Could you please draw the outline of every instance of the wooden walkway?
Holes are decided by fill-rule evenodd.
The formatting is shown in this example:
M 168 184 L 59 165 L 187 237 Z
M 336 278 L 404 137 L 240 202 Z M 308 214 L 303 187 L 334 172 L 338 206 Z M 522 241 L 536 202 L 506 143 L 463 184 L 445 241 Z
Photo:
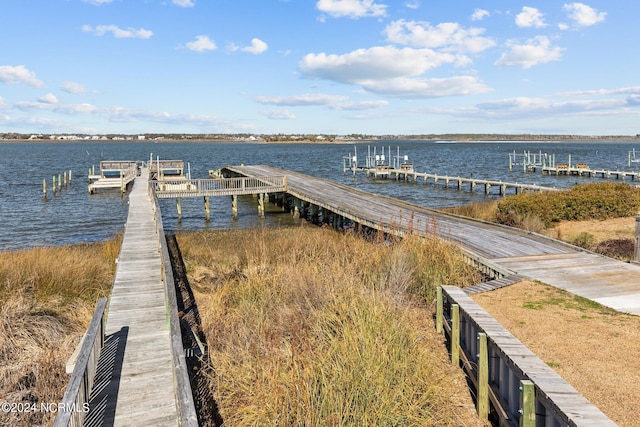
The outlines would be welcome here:
M 540 281 L 590 299 L 617 310 L 640 315 L 640 266 L 616 261 L 606 257 L 587 252 L 555 240 L 520 230 L 468 219 L 405 203 L 396 199 L 364 192 L 332 182 L 266 166 L 231 166 L 223 169 L 223 173 L 253 177 L 287 175 L 287 193 L 303 201 L 311 203 L 364 225 L 391 233 L 401 234 L 409 230 L 422 235 L 435 234 L 458 244 L 468 251 L 507 269 L 531 279 Z
M 178 426 L 177 404 L 174 385 L 171 340 L 166 318 L 165 285 L 162 279 L 161 258 L 154 219 L 153 203 L 148 194 L 148 171 L 145 167 L 134 183 L 129 199 L 129 212 L 107 315 L 105 348 L 102 353 L 109 359 L 110 371 L 97 380 L 94 385 L 91 398 L 90 425 L 117 426 Z

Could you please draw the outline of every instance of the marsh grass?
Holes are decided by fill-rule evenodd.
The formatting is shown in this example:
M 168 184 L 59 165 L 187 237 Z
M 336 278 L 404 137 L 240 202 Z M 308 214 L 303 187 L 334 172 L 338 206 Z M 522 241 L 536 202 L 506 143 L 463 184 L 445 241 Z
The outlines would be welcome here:
M 197 302 L 209 348 L 210 382 L 225 425 L 311 426 L 372 425 L 469 426 L 483 425 L 477 420 L 463 375 L 449 364 L 442 338 L 434 332 L 431 305 L 435 286 L 443 284 L 469 285 L 479 280 L 476 272 L 465 265 L 458 249 L 438 239 L 410 237 L 398 242 L 368 242 L 356 236 L 312 227 L 271 230 L 267 229 L 224 232 L 188 233 L 177 236 Z
M 108 295 L 112 282 L 120 244 L 120 237 L 103 243 L 56 247 L 42 247 L 12 252 L 0 252 L 0 402 L 33 402 L 39 407 L 40 403 L 56 403 L 61 400 L 68 381 L 68 376 L 65 371 L 66 363 L 84 333 L 93 313 L 97 298 Z M 25 414 L 1 414 L 0 425 L 22 426 L 50 425 L 55 415 L 37 411 Z

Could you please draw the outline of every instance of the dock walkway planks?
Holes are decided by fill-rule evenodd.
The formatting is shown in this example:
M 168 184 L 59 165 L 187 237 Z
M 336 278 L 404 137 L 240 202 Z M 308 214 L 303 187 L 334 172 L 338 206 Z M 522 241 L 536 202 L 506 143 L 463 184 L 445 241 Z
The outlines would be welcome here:
M 98 389 L 101 402 L 92 402 L 92 407 L 98 407 L 99 415 L 89 413 L 89 417 L 97 420 L 95 425 L 136 426 L 178 426 L 177 402 L 175 396 L 170 332 L 166 322 L 165 285 L 162 279 L 161 258 L 154 219 L 153 204 L 148 193 L 148 171 L 145 167 L 134 183 L 129 199 L 129 211 L 108 310 L 106 326 L 107 344 L 113 336 L 120 338 L 112 363 L 118 366 L 107 380 L 103 390 Z
M 380 229 L 380 225 L 387 230 L 411 230 L 422 235 L 437 234 L 494 263 L 531 279 L 540 281 L 595 301 L 619 311 L 640 315 L 640 266 L 621 262 L 602 256 L 587 252 L 555 240 L 520 230 L 468 219 L 405 203 L 399 200 L 364 192 L 333 182 L 263 165 L 249 166 L 230 166 L 223 169 L 232 173 L 253 177 L 280 175 L 287 175 L 287 193 L 302 200 L 321 206 L 357 222 Z

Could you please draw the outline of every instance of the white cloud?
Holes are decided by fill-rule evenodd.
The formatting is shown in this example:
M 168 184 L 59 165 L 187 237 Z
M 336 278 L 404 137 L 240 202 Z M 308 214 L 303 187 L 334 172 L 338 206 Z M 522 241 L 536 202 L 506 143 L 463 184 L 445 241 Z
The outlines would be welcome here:
M 359 49 L 343 55 L 328 55 L 324 53 L 316 54 L 307 54 L 302 60 L 299 65 L 301 72 L 306 76 L 336 81 L 349 84 L 360 84 L 364 81 L 377 80 L 407 76 L 417 76 L 430 69 L 438 67 L 444 64 L 456 62 L 456 56 L 448 53 L 438 53 L 430 49 L 397 48 L 392 46 L 385 46 L 366 49 Z
M 12 66 L 4 65 L 6 66 L 0 66 L 0 82 L 11 84 L 25 84 L 34 87 L 43 87 L 44 83 L 37 78 L 35 73 L 27 69 L 24 65 Z
M 524 6 L 521 13 L 518 14 L 515 21 L 517 26 L 523 28 L 533 27 L 538 28 L 544 27 L 547 25 L 544 21 L 543 14 L 536 8 Z
M 270 119 L 275 120 L 295 120 L 296 118 L 295 114 L 285 109 L 281 109 L 283 110 L 273 110 L 260 113 L 262 114 Z
M 526 44 L 517 44 L 513 42 L 508 43 L 510 50 L 502 54 L 500 58 L 494 63 L 498 67 L 514 67 L 529 68 L 535 65 L 560 60 L 564 49 L 556 46 L 552 46 L 548 37 L 544 36 L 538 36 L 533 39 L 528 40 Z
M 6 106 L 6 104 L 3 98 L 0 95 L 0 109 L 4 109 Z
M 57 98 L 54 94 L 50 93 L 38 98 L 38 100 L 39 102 L 49 104 L 56 104 L 58 103 L 58 99 Z
M 300 63 L 299 68 L 303 75 L 313 78 L 319 78 L 362 87 L 365 91 L 393 97 L 423 98 L 483 93 L 491 90 L 475 77 L 462 76 L 440 79 L 417 78 L 430 69 L 446 64 L 454 64 L 460 61 L 459 57 L 451 54 L 434 52 L 430 49 L 398 48 L 391 46 L 357 50 L 344 55 L 307 54 Z
M 66 92 L 69 93 L 76 94 L 80 94 L 89 92 L 86 87 L 79 83 L 69 81 L 62 83 L 61 89 Z
M 20 102 L 15 104 L 15 107 L 23 111 L 30 111 L 35 110 L 46 111 L 50 111 L 62 114 L 71 115 L 95 113 L 100 110 L 97 107 L 87 103 L 77 104 L 62 104 L 39 101 L 37 102 Z
M 477 8 L 472 15 L 471 18 L 472 21 L 480 21 L 489 16 L 490 16 L 490 13 L 486 10 Z
M 285 96 L 277 96 L 273 97 L 263 96 L 259 96 L 255 98 L 256 101 L 263 104 L 282 106 L 323 106 L 330 105 L 346 101 L 349 97 L 341 95 L 315 94 L 301 94 L 303 95 Z
M 387 6 L 382 4 L 374 3 L 374 0 L 319 0 L 316 4 L 317 9 L 334 17 L 345 17 L 354 18 L 367 17 L 386 16 L 386 12 Z
M 474 76 L 458 76 L 447 78 L 410 78 L 402 77 L 378 81 L 363 82 L 363 86 L 367 91 L 381 95 L 393 97 L 413 99 L 424 98 L 432 98 L 478 94 L 490 92 L 491 89 Z
M 595 9 L 583 3 L 575 2 L 576 3 L 564 4 L 563 8 L 568 14 L 569 18 L 573 20 L 578 26 L 591 26 L 603 21 L 606 16 L 606 12 L 599 12 Z
M 94 34 L 97 36 L 102 36 L 107 33 L 111 33 L 116 38 L 129 38 L 148 39 L 154 35 L 152 31 L 144 29 L 136 29 L 130 28 L 126 29 L 122 29 L 114 25 L 99 25 L 95 27 L 95 28 L 89 25 L 83 25 L 82 30 L 85 32 L 89 32 Z
M 175 5 L 182 7 L 194 7 L 195 5 L 195 3 L 191 0 L 172 0 L 172 3 Z
M 467 52 L 478 53 L 495 46 L 495 42 L 490 38 L 481 35 L 486 31 L 482 28 L 473 28 L 465 29 L 457 23 L 443 23 L 433 26 L 429 22 L 407 21 L 403 19 L 389 23 L 383 31 L 387 38 L 390 42 L 418 47 L 429 48 L 440 48 L 446 51 Z
M 405 6 L 410 9 L 418 9 L 420 6 L 420 4 L 418 0 L 412 0 L 414 1 L 409 1 L 405 3 Z
M 215 42 L 211 40 L 208 36 L 204 35 L 197 35 L 195 41 L 190 42 L 186 43 L 187 49 L 197 52 L 212 51 L 217 49 Z
M 376 109 L 381 108 L 387 106 L 390 102 L 383 100 L 377 100 L 375 101 L 352 101 L 339 103 L 331 106 L 332 109 L 337 110 L 353 110 L 358 111 Z
M 261 54 L 268 50 L 268 45 L 263 41 L 257 38 L 253 38 L 250 46 L 241 47 L 234 44 L 229 44 L 229 50 L 234 51 L 241 51 L 251 53 L 255 55 Z

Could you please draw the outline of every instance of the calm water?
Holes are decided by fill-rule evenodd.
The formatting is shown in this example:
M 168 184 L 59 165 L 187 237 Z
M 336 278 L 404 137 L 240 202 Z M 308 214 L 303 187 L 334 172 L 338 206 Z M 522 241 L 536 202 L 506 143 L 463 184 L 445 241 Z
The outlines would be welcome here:
M 339 182 L 365 191 L 387 195 L 424 207 L 444 207 L 483 201 L 500 196 L 444 188 L 428 185 L 381 180 L 375 181 L 361 173 L 343 175 L 342 156 L 353 155 L 355 144 L 258 144 L 230 143 L 75 142 L 71 143 L 0 143 L 0 251 L 43 245 L 54 245 L 102 240 L 123 229 L 127 214 L 127 198 L 116 191 L 104 191 L 94 195 L 87 195 L 87 173 L 93 164 L 98 169 L 100 160 L 148 160 L 151 154 L 162 159 L 180 159 L 188 163 L 193 178 L 207 178 L 209 170 L 229 165 L 250 164 L 265 164 Z M 357 145 L 357 151 L 361 164 L 369 146 L 380 154 L 382 147 L 395 155 L 399 146 L 401 156 L 407 155 L 417 171 L 444 175 L 482 178 L 566 188 L 579 183 L 602 180 L 593 178 L 543 176 L 539 172 L 525 174 L 518 166 L 510 173 L 508 166 L 508 153 L 526 151 L 555 154 L 557 163 L 566 162 L 572 155 L 572 163 L 585 162 L 592 168 L 627 169 L 628 152 L 636 148 L 640 157 L 640 145 L 636 143 L 440 143 L 432 141 L 380 141 Z M 257 218 L 256 202 L 250 197 L 240 199 L 238 220 L 232 220 L 229 197 L 212 198 L 211 221 L 205 222 L 202 199 L 183 199 L 183 220 L 178 221 L 174 200 L 160 200 L 165 226 L 169 231 L 209 229 L 244 228 L 294 223 L 290 215 L 274 210 L 263 219 Z M 50 192 L 52 176 L 68 170 L 73 172 L 72 184 L 54 196 Z M 48 180 L 49 196 L 45 201 L 42 196 L 42 179 Z

